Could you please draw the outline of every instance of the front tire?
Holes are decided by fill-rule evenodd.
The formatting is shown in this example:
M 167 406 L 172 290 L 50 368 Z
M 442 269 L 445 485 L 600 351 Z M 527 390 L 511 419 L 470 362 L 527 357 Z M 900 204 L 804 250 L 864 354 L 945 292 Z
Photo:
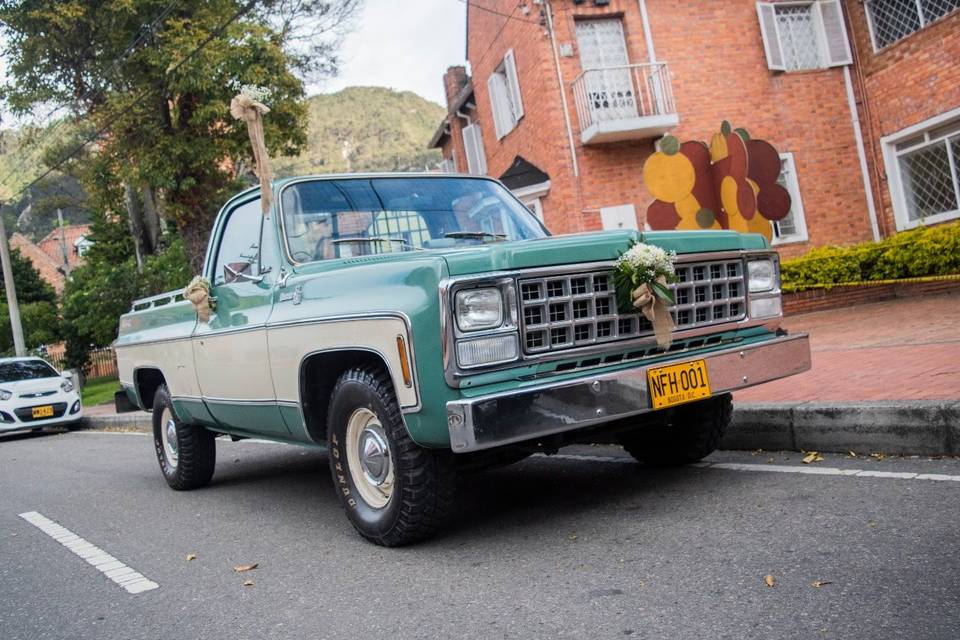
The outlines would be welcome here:
M 386 546 L 398 546 L 423 540 L 434 535 L 445 522 L 454 502 L 456 480 L 451 451 L 425 449 L 412 441 L 403 422 L 391 380 L 383 370 L 375 367 L 360 367 L 345 371 L 339 378 L 332 392 L 327 421 L 330 470 L 337 493 L 350 521 L 361 536 L 374 543 Z
M 697 462 L 716 450 L 723 435 L 730 423 L 732 415 L 732 399 L 730 394 L 723 395 L 665 410 L 663 417 L 654 424 L 642 426 L 621 436 L 621 445 L 638 461 L 651 466 L 663 467 L 676 466 Z
M 214 473 L 216 456 L 215 435 L 202 427 L 182 422 L 174 411 L 167 385 L 161 385 L 155 394 L 152 417 L 155 449 L 163 476 L 170 487 L 175 490 L 187 490 L 199 488 L 208 485 Z

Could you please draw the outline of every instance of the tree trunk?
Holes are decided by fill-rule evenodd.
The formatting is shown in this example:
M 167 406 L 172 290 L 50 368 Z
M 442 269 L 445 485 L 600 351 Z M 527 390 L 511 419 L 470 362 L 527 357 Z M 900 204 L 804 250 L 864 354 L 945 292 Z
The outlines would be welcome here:
M 199 274 L 202 272 L 203 264 L 207 246 L 207 242 L 209 231 L 205 225 L 194 222 L 180 225 L 180 233 L 184 243 L 185 252 L 189 263 L 194 273 Z
M 125 181 L 124 183 L 125 203 L 127 208 L 129 228 L 134 241 L 137 266 L 138 272 L 142 271 L 144 254 L 146 255 L 144 237 L 144 228 L 140 205 L 136 192 L 130 183 Z
M 149 253 L 156 254 L 159 249 L 159 244 L 162 232 L 161 222 L 155 200 L 153 190 L 149 184 L 144 184 L 141 188 L 141 192 L 143 204 L 143 217 L 146 239 L 149 246 Z

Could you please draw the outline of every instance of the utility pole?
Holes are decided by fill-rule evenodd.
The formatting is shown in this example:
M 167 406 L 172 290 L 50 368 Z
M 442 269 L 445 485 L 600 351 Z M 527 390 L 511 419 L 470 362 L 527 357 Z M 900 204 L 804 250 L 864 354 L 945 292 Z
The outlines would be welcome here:
M 61 208 L 57 207 L 57 213 L 59 225 L 60 245 L 63 258 L 64 273 L 66 279 L 70 279 L 70 271 L 69 256 L 66 243 L 64 224 L 62 212 Z
M 14 342 L 16 356 L 21 357 L 26 356 L 26 351 L 16 293 L 8 240 L 2 215 L 0 215 L 0 262 L 2 262 L 2 268 Z

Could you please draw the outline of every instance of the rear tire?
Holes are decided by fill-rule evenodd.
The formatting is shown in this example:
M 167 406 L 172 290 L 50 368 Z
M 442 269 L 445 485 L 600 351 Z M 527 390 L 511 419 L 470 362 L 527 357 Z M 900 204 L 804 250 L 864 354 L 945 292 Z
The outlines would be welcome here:
M 162 384 L 155 393 L 152 417 L 155 449 L 163 476 L 170 487 L 175 490 L 187 490 L 199 488 L 208 485 L 214 473 L 216 457 L 215 434 L 199 426 L 185 423 L 176 416 L 167 386 Z
M 716 449 L 731 420 L 732 414 L 732 398 L 729 393 L 667 410 L 656 424 L 642 426 L 621 436 L 621 445 L 638 461 L 651 466 L 665 467 L 689 464 L 701 460 Z
M 454 502 L 457 482 L 451 451 L 426 449 L 413 442 L 406 430 L 390 377 L 378 367 L 359 367 L 345 371 L 339 378 L 332 392 L 327 421 L 330 470 L 337 493 L 350 521 L 361 536 L 374 543 L 385 546 L 399 546 L 423 540 L 434 535 L 446 521 Z

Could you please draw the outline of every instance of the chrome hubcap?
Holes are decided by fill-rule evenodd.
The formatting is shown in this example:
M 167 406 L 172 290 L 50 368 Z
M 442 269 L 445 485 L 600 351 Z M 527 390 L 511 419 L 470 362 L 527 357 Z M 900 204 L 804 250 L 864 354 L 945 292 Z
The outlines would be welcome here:
M 175 422 L 169 410 L 165 409 L 161 417 L 163 424 L 161 431 L 161 436 L 165 458 L 170 466 L 175 468 L 178 463 L 178 453 L 179 453 L 177 432 Z
M 357 491 L 365 502 L 373 508 L 383 508 L 388 504 L 392 495 L 394 480 L 394 473 L 389 445 L 383 426 L 375 413 L 368 408 L 360 408 L 353 413 L 348 421 L 346 439 L 347 458 L 352 479 Z

